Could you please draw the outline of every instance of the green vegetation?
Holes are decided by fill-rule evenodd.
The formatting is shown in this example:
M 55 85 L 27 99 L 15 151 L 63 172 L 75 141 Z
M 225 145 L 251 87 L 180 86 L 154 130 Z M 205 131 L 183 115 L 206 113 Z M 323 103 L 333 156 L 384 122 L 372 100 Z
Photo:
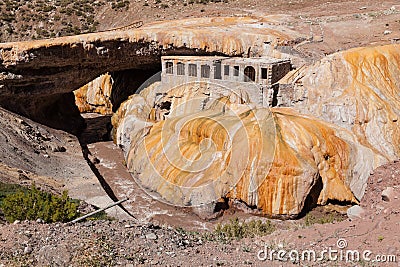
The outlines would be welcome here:
M 24 187 L 16 184 L 7 184 L 0 182 L 0 207 L 5 197 L 6 197 L 11 194 L 13 194 L 17 192 L 18 191 L 24 191 L 24 192 L 28 189 Z
M 116 218 L 108 216 L 106 212 L 104 211 L 100 211 L 102 212 L 99 212 L 85 219 L 87 221 L 104 220 L 111 221 L 115 219 Z
M 41 191 L 33 184 L 30 189 L 23 189 L 13 185 L 3 186 L 6 189 L 0 194 L 1 200 L 0 207 L 7 221 L 12 223 L 16 220 L 35 220 L 39 218 L 48 223 L 60 221 L 63 222 L 67 222 L 79 216 L 77 209 L 79 203 L 76 201 L 69 198 L 65 190 L 60 197 L 46 192 Z
M 50 2 L 45 0 L 22 0 L 14 1 L 10 0 L 0 1 L 0 25 L 5 31 L 0 32 L 0 42 L 12 39 L 16 37 L 24 39 L 36 39 L 49 38 L 59 36 L 75 35 L 75 34 L 95 32 L 100 23 L 93 18 L 100 6 L 108 5 L 115 10 L 128 10 L 130 1 L 126 0 L 99 0 L 95 1 L 85 0 L 55 0 Z
M 227 3 L 230 1 L 228 0 L 178 0 L 174 1 L 160 0 L 151 0 L 152 4 L 149 4 L 146 0 L 143 5 L 144 6 L 149 6 L 167 9 L 165 8 L 175 7 L 181 5 L 185 6 L 198 4 L 201 5 L 207 5 L 213 3 Z
M 344 220 L 344 217 L 341 215 L 337 213 L 329 213 L 325 214 L 322 216 L 317 217 L 310 213 L 306 213 L 308 214 L 304 217 L 304 225 L 308 227 L 309 226 L 316 224 L 323 224 L 337 222 Z
M 249 222 L 240 222 L 238 218 L 230 219 L 229 223 L 223 224 L 225 225 L 218 224 L 213 234 L 217 239 L 223 239 L 227 240 L 232 239 L 240 239 L 250 237 L 260 236 L 264 236 L 270 234 L 275 231 L 275 226 L 269 221 L 263 222 L 260 220 L 253 220 Z
M 199 240 L 197 239 L 213 242 L 219 242 L 226 243 L 234 239 L 239 240 L 245 238 L 250 238 L 258 236 L 263 236 L 268 235 L 275 231 L 275 226 L 268 220 L 264 222 L 260 220 L 252 220 L 248 222 L 241 221 L 236 217 L 223 224 L 219 223 L 212 232 L 205 232 L 187 231 L 181 228 L 176 228 L 175 231 L 179 234 L 188 238 L 188 239 Z M 247 247 L 243 248 L 243 252 L 251 249 Z
M 128 9 L 129 7 L 130 2 L 126 0 L 116 0 L 111 3 L 111 5 L 113 9 L 120 9 L 124 8 Z
M 39 218 L 48 223 L 57 221 L 66 222 L 83 215 L 76 210 L 81 201 L 68 198 L 67 191 L 64 191 L 61 196 L 58 196 L 38 190 L 34 184 L 29 188 L 14 184 L 6 184 L 0 182 L 0 216 L 3 214 L 8 222 L 13 222 L 16 220 L 35 220 Z M 104 210 L 85 219 L 86 221 L 97 220 L 113 220 L 114 218 L 107 215 L 107 214 Z
M 96 32 L 98 29 L 99 22 L 95 19 L 100 11 L 104 11 L 101 7 L 109 7 L 110 10 L 117 12 L 129 10 L 131 4 L 131 0 L 98 0 L 94 1 L 88 0 L 55 0 L 51 1 L 43 0 L 0 0 L 0 25 L 4 30 L 0 32 L 0 42 L 29 40 L 34 39 L 40 39 Z M 162 0 L 141 0 L 144 6 L 151 8 L 158 8 L 165 9 L 191 5 L 191 6 L 198 5 L 201 12 L 205 12 L 204 5 L 209 5 L 213 3 L 228 3 L 228 0 L 176 0 L 172 1 Z

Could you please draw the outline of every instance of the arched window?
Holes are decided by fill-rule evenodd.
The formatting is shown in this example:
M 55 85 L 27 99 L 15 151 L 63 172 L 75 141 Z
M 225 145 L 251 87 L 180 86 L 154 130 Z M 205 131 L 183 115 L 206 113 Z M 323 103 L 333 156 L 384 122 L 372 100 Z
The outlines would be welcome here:
M 244 70 L 244 81 L 246 82 L 255 81 L 255 69 L 251 66 L 247 66 Z

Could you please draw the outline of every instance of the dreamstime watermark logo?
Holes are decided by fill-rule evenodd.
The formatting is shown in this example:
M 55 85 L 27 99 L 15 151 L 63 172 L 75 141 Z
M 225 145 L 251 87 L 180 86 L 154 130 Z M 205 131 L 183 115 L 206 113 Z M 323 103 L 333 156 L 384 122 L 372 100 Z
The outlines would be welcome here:
M 362 262 L 385 263 L 393 263 L 397 262 L 397 256 L 388 254 L 375 254 L 370 250 L 356 250 L 347 249 L 348 243 L 346 239 L 341 238 L 338 239 L 334 248 L 330 247 L 319 250 L 311 249 L 299 250 L 295 249 L 287 250 L 282 246 L 277 248 L 273 248 L 267 245 L 262 249 L 258 251 L 257 256 L 258 260 L 263 261 L 271 261 L 290 262 L 296 264 L 304 262 Z
M 152 125 L 151 129 L 143 137 L 135 139 L 133 147 L 146 151 L 146 158 L 133 162 L 130 168 L 135 173 L 134 177 L 146 192 L 151 196 L 176 206 L 200 206 L 211 203 L 215 203 L 233 189 L 244 176 L 249 196 L 257 194 L 257 190 L 266 177 L 272 165 L 275 146 L 275 126 L 269 108 L 263 104 L 268 102 L 266 98 L 268 92 L 242 73 L 237 77 L 237 81 L 211 79 L 195 78 L 182 75 L 168 75 L 169 71 L 157 74 L 144 83 L 140 90 L 153 86 L 154 100 L 150 107 L 140 109 L 150 111 L 148 115 L 148 124 L 141 124 L 145 127 Z M 152 192 L 164 192 L 161 199 Z M 150 180 L 151 175 L 152 184 L 146 183 L 146 179 Z M 145 177 L 140 173 L 146 168 Z M 238 70 L 232 68 L 229 72 L 233 73 Z M 156 84 L 161 78 L 161 83 Z

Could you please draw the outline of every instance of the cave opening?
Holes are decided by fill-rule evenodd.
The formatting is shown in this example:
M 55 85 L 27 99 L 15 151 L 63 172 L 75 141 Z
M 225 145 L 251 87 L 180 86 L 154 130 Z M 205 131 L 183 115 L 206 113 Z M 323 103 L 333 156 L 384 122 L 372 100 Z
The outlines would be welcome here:
M 303 208 L 301 212 L 298 216 L 298 218 L 300 218 L 304 217 L 307 213 L 313 209 L 318 206 L 318 199 L 323 188 L 323 185 L 322 178 L 319 174 L 318 177 L 315 183 L 310 190 L 310 191 L 305 200 Z
M 111 132 L 112 128 L 111 119 L 112 115 L 116 112 L 122 103 L 132 95 L 140 91 L 154 82 L 159 80 L 157 78 L 148 80 L 161 70 L 161 66 L 152 66 L 142 69 L 131 69 L 109 72 L 101 75 L 92 81 L 74 91 L 75 99 L 75 103 L 79 110 L 81 116 L 84 120 L 84 126 L 77 135 L 82 144 L 88 144 L 111 140 Z
M 214 210 L 213 212 L 215 213 L 222 212 L 228 209 L 229 209 L 229 199 L 226 197 L 224 197 L 220 199 L 215 205 Z

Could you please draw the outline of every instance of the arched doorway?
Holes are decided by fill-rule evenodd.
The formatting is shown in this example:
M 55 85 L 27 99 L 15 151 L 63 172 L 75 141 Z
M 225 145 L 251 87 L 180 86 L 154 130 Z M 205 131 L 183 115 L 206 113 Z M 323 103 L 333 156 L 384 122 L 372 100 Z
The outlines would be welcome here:
M 244 70 L 244 81 L 246 82 L 255 81 L 255 69 L 251 66 L 247 66 Z

